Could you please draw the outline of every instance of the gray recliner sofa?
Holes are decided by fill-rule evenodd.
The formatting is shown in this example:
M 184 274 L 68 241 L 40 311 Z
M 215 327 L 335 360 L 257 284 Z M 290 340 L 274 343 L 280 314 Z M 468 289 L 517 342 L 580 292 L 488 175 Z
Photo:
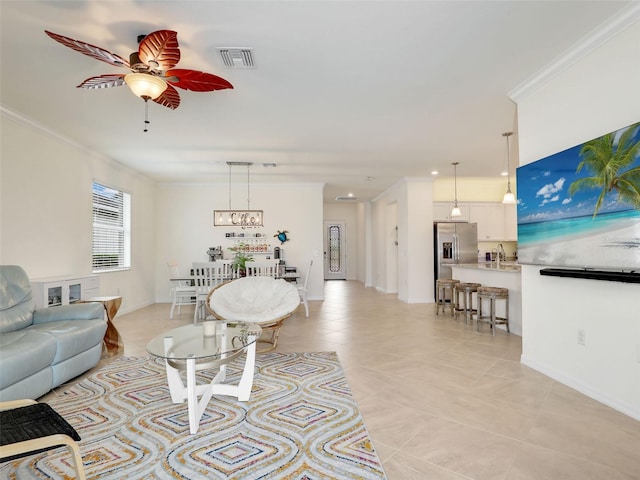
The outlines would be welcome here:
M 87 303 L 36 309 L 32 294 L 30 281 L 25 271 L 20 266 L 2 265 L 0 269 L 0 401 L 5 401 L 24 398 L 36 399 L 49 391 L 97 365 L 101 357 L 103 339 L 107 326 L 103 304 L 97 303 Z

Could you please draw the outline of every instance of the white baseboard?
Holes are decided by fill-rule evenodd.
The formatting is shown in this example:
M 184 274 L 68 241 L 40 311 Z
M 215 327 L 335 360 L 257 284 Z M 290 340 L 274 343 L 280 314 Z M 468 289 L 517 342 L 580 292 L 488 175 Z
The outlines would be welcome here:
M 130 306 L 124 309 L 120 309 L 118 312 L 118 315 L 126 314 L 145 307 L 152 305 L 157 302 L 145 302 L 145 303 L 138 305 L 134 306 Z
M 553 379 L 578 391 L 583 394 L 604 404 L 616 410 L 637 420 L 640 420 L 640 406 L 636 405 L 630 405 L 617 399 L 611 397 L 607 394 L 600 391 L 596 388 L 581 381 L 556 370 L 548 365 L 538 362 L 521 354 L 521 363 Z

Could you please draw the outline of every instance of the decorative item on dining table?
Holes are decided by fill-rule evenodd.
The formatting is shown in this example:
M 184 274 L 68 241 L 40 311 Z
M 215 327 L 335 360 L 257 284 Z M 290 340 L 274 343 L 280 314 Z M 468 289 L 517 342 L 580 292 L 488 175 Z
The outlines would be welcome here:
M 202 323 L 203 331 L 203 335 L 207 337 L 215 336 L 216 332 L 216 322 L 214 321 L 205 321 Z
M 238 276 L 246 276 L 246 263 L 249 262 L 254 261 L 254 257 L 250 254 L 248 254 L 244 244 L 241 243 L 234 247 L 229 248 L 230 251 L 234 252 L 234 256 L 232 264 L 233 269 L 238 272 Z

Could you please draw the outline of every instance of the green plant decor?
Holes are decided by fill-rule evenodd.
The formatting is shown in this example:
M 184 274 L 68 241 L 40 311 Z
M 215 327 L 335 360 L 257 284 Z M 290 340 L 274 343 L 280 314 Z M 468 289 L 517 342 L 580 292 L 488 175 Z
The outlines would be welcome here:
M 246 263 L 249 262 L 254 261 L 254 257 L 251 255 L 246 253 L 246 249 L 248 248 L 248 244 L 241 243 L 234 247 L 228 249 L 234 253 L 234 258 L 232 264 L 233 269 L 238 272 L 240 276 L 246 275 Z

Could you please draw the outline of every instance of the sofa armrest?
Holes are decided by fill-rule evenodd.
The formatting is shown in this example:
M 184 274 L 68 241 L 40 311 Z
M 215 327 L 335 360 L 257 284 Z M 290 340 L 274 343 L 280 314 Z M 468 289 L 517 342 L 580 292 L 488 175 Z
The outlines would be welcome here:
M 59 306 L 40 309 L 35 309 L 33 316 L 33 324 L 38 324 L 63 320 L 81 320 L 104 319 L 105 310 L 101 303 L 78 303 L 78 304 Z

